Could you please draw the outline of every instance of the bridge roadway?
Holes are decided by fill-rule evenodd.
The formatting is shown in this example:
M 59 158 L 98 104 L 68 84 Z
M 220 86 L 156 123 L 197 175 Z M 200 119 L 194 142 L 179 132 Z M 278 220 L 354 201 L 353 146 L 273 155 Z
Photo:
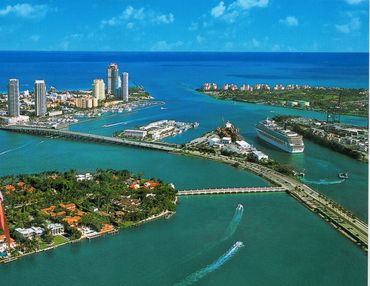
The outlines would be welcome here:
M 152 149 L 168 152 L 172 152 L 191 155 L 232 165 L 250 171 L 261 177 L 262 177 L 285 190 L 290 195 L 296 199 L 313 212 L 317 214 L 345 236 L 354 242 L 367 252 L 368 248 L 368 225 L 357 217 L 328 198 L 295 179 L 262 165 L 245 161 L 245 160 L 227 157 L 227 156 L 202 153 L 196 150 L 185 150 L 174 144 L 133 141 L 98 135 L 63 130 L 59 130 L 26 126 L 0 126 L 0 129 L 10 131 L 42 136 L 56 136 L 74 140 L 78 140 L 112 144 Z
M 233 194 L 252 193 L 256 193 L 277 192 L 286 192 L 286 189 L 282 187 L 248 187 L 242 188 L 244 187 L 236 188 L 221 188 L 197 189 L 178 191 L 177 196 L 201 195 L 225 194 Z
M 0 126 L 0 129 L 3 130 L 40 136 L 52 136 L 74 140 L 86 141 L 100 143 L 119 145 L 159 150 L 169 152 L 179 151 L 179 145 L 162 142 L 152 142 L 136 141 L 105 136 L 80 132 L 64 130 L 59 130 L 55 129 L 25 126 L 17 125 L 19 126 Z

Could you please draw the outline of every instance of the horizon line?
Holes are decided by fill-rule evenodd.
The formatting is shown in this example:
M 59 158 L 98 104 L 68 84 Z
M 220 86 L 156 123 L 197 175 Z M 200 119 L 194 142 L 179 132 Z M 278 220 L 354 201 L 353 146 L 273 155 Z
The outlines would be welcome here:
M 64 53 L 85 52 L 90 53 L 94 52 L 99 53 L 231 53 L 282 53 L 287 54 L 310 53 L 323 53 L 342 54 L 346 53 L 347 54 L 351 53 L 356 54 L 369 54 L 369 51 L 185 51 L 187 50 L 181 51 L 144 51 L 146 50 L 138 51 L 133 50 L 129 51 L 123 51 L 115 50 L 107 51 L 85 50 L 0 50 L 0 52 L 57 52 Z

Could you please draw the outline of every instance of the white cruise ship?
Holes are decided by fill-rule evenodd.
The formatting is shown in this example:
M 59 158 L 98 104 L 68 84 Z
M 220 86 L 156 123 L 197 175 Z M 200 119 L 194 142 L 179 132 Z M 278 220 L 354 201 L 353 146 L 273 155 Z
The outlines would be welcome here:
M 282 150 L 286 152 L 293 153 L 300 153 L 304 151 L 304 146 L 303 137 L 294 132 L 283 128 L 279 126 L 272 120 L 267 119 L 256 124 L 256 130 L 259 138 Z

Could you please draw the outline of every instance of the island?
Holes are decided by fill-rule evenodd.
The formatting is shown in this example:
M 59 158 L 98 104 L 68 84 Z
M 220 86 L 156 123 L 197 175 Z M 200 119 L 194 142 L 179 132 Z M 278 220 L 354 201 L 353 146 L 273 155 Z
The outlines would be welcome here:
M 10 235 L 9 242 L 5 234 L 0 235 L 0 262 L 7 262 L 31 253 L 51 249 L 63 244 L 74 242 L 84 239 L 89 239 L 116 232 L 120 229 L 132 226 L 161 217 L 172 215 L 176 210 L 176 191 L 174 186 L 153 178 L 147 179 L 125 170 L 98 170 L 94 173 L 86 173 L 80 174 L 73 170 L 66 172 L 46 172 L 38 174 L 9 176 L 0 178 L 0 189 L 3 195 L 3 207 Z
M 287 85 L 277 84 L 272 88 L 267 84 L 257 84 L 253 86 L 244 84 L 239 87 L 234 84 L 224 84 L 220 89 L 216 83 L 206 83 L 201 87 L 195 90 L 217 99 L 238 101 L 259 104 L 263 104 L 308 110 L 324 112 L 331 114 L 339 114 L 368 117 L 368 107 L 369 93 L 368 89 L 358 88 L 316 87 L 312 87 L 308 85 L 301 85 L 291 84 Z

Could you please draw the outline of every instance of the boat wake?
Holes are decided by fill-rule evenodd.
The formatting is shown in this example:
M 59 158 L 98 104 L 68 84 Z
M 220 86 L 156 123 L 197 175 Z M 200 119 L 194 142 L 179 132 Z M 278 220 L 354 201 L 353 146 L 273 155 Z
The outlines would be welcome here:
M 233 217 L 226 230 L 225 235 L 220 242 L 226 241 L 227 240 L 232 237 L 236 230 L 237 230 L 238 226 L 239 225 L 243 215 L 243 209 L 244 211 L 243 205 L 239 204 L 236 209 Z
M 241 221 L 243 214 L 243 207 L 240 203 L 235 210 L 233 217 L 226 229 L 224 236 L 219 240 L 208 243 L 202 247 L 202 249 L 185 256 L 185 257 L 182 261 L 182 263 L 186 263 L 191 260 L 203 254 L 204 253 L 209 251 L 218 245 L 232 237 L 236 231 Z
M 0 156 L 4 155 L 11 152 L 24 148 L 32 144 L 30 142 L 29 144 L 25 144 L 20 146 L 19 147 L 10 149 L 0 152 Z
M 198 281 L 207 275 L 220 268 L 221 267 L 228 261 L 238 252 L 240 248 L 244 246 L 243 243 L 238 241 L 226 252 L 215 261 L 207 266 L 189 275 L 183 280 L 178 283 L 174 284 L 177 286 L 181 286 L 190 285 Z
M 306 183 L 320 185 L 330 185 L 343 183 L 345 180 L 346 179 L 336 180 L 321 179 L 319 180 L 311 180 L 305 179 L 304 177 L 300 179 L 303 183 Z
M 103 125 L 102 127 L 105 128 L 116 126 L 121 125 L 125 125 L 128 123 L 125 121 L 121 121 L 123 122 L 118 122 L 116 123 Z

